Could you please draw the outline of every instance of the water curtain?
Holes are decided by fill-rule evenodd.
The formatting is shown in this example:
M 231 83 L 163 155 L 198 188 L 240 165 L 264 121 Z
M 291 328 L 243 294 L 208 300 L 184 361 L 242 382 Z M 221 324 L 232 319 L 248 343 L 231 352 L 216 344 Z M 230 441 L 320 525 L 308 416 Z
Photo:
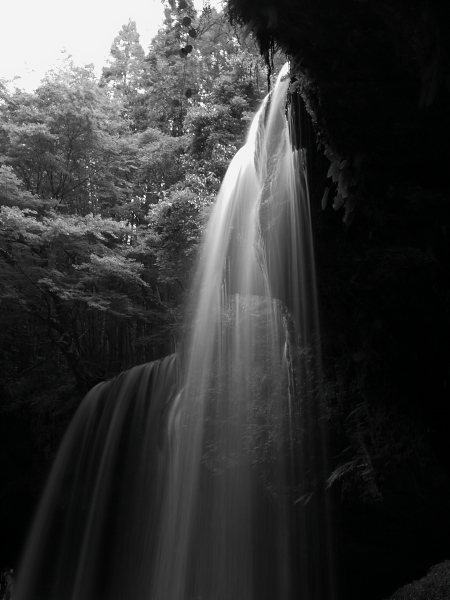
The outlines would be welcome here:
M 18 600 L 264 600 L 331 600 L 334 592 L 328 500 L 325 488 L 326 453 L 321 406 L 319 333 L 311 225 L 304 149 L 292 150 L 287 99 L 289 79 L 286 65 L 271 95 L 266 98 L 253 121 L 245 146 L 237 153 L 226 174 L 208 226 L 192 292 L 194 321 L 180 355 L 137 367 L 93 389 L 84 400 L 63 442 L 34 526 L 19 575 Z

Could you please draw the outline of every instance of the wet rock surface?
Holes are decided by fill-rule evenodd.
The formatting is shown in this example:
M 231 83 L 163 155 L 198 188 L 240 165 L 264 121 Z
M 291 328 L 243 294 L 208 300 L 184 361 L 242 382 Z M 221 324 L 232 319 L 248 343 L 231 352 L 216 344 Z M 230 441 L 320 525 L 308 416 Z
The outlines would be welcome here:
M 338 560 L 343 598 L 367 597 L 374 600 L 388 597 L 398 587 L 425 575 L 430 566 L 450 556 L 450 450 L 449 437 L 450 407 L 450 225 L 449 144 L 450 137 L 448 47 L 450 24 L 450 7 L 442 2 L 343 1 L 279 1 L 229 0 L 233 16 L 253 29 L 268 59 L 273 48 L 280 47 L 292 58 L 293 101 L 297 103 L 297 146 L 309 148 L 309 167 L 322 323 L 322 338 L 332 460 L 329 484 L 336 512 Z

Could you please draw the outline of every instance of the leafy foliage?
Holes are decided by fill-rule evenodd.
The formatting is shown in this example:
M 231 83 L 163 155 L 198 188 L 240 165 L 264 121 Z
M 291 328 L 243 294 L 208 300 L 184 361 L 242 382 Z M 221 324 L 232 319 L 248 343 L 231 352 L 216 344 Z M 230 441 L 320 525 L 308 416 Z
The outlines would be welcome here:
M 0 350 L 5 367 L 0 384 L 29 392 L 28 382 L 40 382 L 36 389 L 56 385 L 49 373 L 62 372 L 82 390 L 137 363 L 151 360 L 174 350 L 183 302 L 207 216 L 229 161 L 243 142 L 249 119 L 264 93 L 265 73 L 259 54 L 249 41 L 243 43 L 224 15 L 208 7 L 198 14 L 191 1 L 166 3 L 165 23 L 145 53 L 134 21 L 124 24 L 111 44 L 110 56 L 98 81 L 91 67 L 76 67 L 68 56 L 59 68 L 49 72 L 33 94 L 2 85 L 0 105 L 0 290 Z
M 98 87 L 90 70 L 77 68 L 69 62 L 60 71 L 48 74 L 35 94 L 15 93 L 1 109 L 2 114 L 0 151 L 4 157 L 4 162 L 11 167 L 30 193 L 52 202 L 65 212 L 90 213 L 96 214 L 101 210 L 102 202 L 117 203 L 127 196 L 128 189 L 125 169 L 132 146 L 127 148 L 126 124 L 120 116 L 118 106 Z
M 124 322 L 132 318 L 145 322 L 150 321 L 146 312 L 160 305 L 151 290 L 151 283 L 143 279 L 144 265 L 130 255 L 130 226 L 125 223 L 90 215 L 84 217 L 76 215 L 63 216 L 51 211 L 39 218 L 36 211 L 14 207 L 2 207 L 0 212 L 3 270 L 2 303 L 9 309 L 4 331 L 9 331 L 8 323 L 27 320 L 29 333 L 26 343 L 31 344 L 29 337 L 40 337 L 35 346 L 49 345 L 64 355 L 80 387 L 87 387 L 116 368 L 121 368 L 120 349 L 116 348 L 116 357 L 110 346 L 110 334 L 104 330 L 100 336 L 88 331 L 91 324 L 105 323 L 108 315 L 110 324 Z M 110 360 L 105 362 L 99 359 L 104 345 L 109 348 Z M 143 309 L 143 302 L 148 307 L 147 311 Z M 23 367 L 32 368 L 32 363 Z

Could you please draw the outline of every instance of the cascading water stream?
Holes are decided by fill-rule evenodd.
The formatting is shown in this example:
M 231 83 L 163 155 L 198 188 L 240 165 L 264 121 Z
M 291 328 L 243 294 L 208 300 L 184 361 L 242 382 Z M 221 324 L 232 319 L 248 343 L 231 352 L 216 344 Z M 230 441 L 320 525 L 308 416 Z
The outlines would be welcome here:
M 292 150 L 285 100 L 289 84 L 286 65 L 271 96 L 266 99 L 254 120 L 245 146 L 237 153 L 227 172 L 209 224 L 192 294 L 196 318 L 180 359 L 172 357 L 133 369 L 95 388 L 86 397 L 67 434 L 48 485 L 19 574 L 18 600 L 122 600 L 128 598 L 135 600 L 330 600 L 334 595 L 327 501 L 323 485 L 325 461 L 318 397 L 320 379 L 317 310 L 311 227 L 303 153 Z

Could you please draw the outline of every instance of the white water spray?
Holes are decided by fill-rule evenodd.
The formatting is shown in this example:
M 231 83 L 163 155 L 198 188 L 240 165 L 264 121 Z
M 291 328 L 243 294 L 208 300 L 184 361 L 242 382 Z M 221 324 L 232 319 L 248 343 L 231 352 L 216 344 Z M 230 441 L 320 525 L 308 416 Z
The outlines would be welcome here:
M 334 592 L 328 537 L 328 511 L 323 485 L 324 453 L 317 400 L 320 375 L 318 367 L 318 324 L 310 213 L 303 154 L 291 147 L 286 107 L 289 76 L 285 66 L 271 96 L 266 99 L 255 118 L 246 143 L 233 160 L 226 175 L 209 224 L 192 293 L 196 319 L 184 348 L 179 375 L 173 358 L 134 369 L 90 392 L 70 429 L 48 487 L 21 570 L 17 600 L 44 598 L 48 600 L 243 600 L 331 600 Z

